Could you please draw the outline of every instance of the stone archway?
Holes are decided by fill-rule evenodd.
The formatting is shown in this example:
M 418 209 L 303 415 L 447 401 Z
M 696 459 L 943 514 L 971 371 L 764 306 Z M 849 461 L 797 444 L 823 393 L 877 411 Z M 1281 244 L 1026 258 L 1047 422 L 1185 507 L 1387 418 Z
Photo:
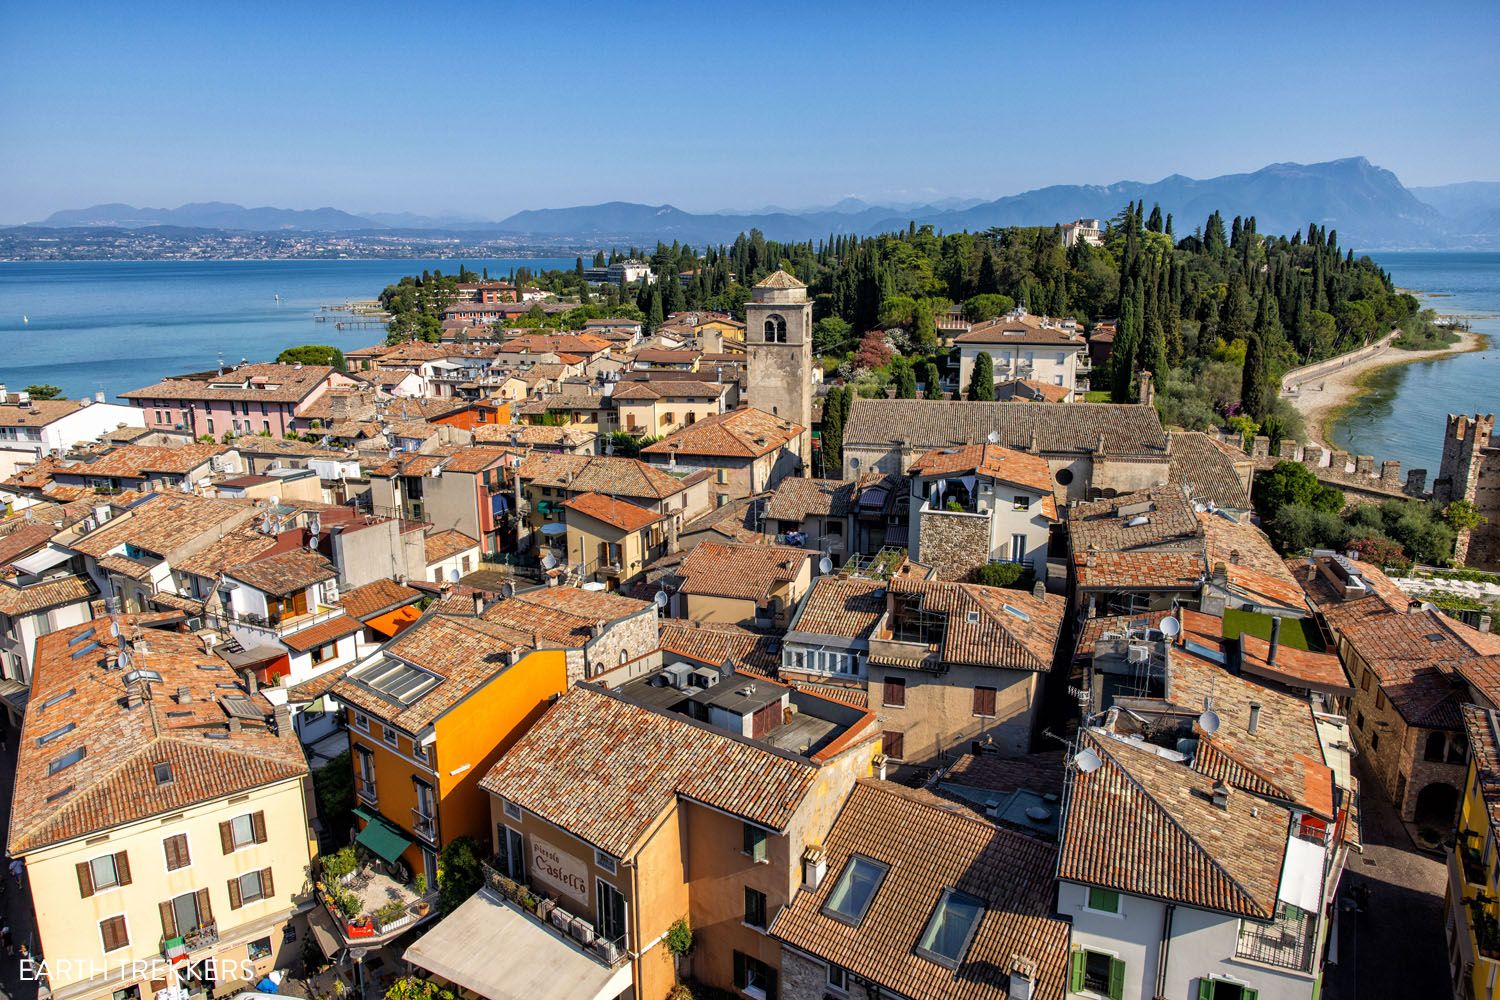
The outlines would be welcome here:
M 1452 830 L 1461 796 L 1458 788 L 1446 782 L 1438 781 L 1424 786 L 1417 795 L 1413 815 L 1413 819 L 1419 828 L 1429 826 L 1445 836 Z

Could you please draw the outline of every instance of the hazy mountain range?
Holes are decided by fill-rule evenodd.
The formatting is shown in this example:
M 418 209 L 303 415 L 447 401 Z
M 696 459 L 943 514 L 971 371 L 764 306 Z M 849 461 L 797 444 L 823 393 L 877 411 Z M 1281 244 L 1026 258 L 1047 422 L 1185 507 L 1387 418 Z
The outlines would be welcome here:
M 1500 182 L 1477 182 L 1407 189 L 1395 175 L 1360 156 L 1314 164 L 1277 163 L 1252 172 L 1201 179 L 1173 175 L 1154 182 L 1122 181 L 1106 185 L 1055 185 L 993 200 L 943 199 L 927 204 L 873 204 L 851 197 L 827 206 L 799 209 L 770 206 L 755 210 L 691 213 L 672 206 L 614 202 L 596 205 L 525 210 L 498 221 L 453 215 L 435 216 L 407 213 L 352 213 L 329 207 L 298 210 L 209 202 L 164 209 L 109 204 L 57 212 L 30 227 L 54 229 L 179 227 L 250 232 L 382 234 L 444 233 L 573 240 L 583 246 L 679 240 L 695 244 L 726 242 L 755 227 L 774 240 L 816 239 L 834 233 L 873 234 L 903 228 L 913 221 L 948 232 L 1014 225 L 1048 225 L 1081 217 L 1111 218 L 1131 199 L 1159 205 L 1174 216 L 1174 231 L 1180 236 L 1194 231 L 1215 208 L 1227 217 L 1255 214 L 1261 233 L 1287 233 L 1315 222 L 1338 231 L 1341 244 L 1366 249 L 1419 248 L 1447 249 L 1500 247 Z

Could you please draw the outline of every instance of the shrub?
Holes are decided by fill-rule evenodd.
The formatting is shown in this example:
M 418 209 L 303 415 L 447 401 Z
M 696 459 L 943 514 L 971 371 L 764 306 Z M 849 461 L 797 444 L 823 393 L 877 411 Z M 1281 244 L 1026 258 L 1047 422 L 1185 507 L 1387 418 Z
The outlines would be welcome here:
M 693 946 L 693 933 L 687 918 L 682 916 L 669 927 L 665 940 L 668 948 L 674 955 L 682 956 L 691 951 Z
M 1029 564 L 1009 562 L 990 562 L 978 568 L 975 574 L 976 582 L 986 586 L 1016 589 L 1031 589 L 1035 573 Z
M 461 837 L 449 842 L 443 849 L 441 869 L 439 875 L 439 908 L 444 915 L 449 914 L 476 892 L 484 884 L 477 842 L 471 837 Z
M 357 859 L 355 849 L 350 845 L 325 856 L 322 861 L 324 876 L 330 880 L 337 880 L 354 872 L 357 866 Z

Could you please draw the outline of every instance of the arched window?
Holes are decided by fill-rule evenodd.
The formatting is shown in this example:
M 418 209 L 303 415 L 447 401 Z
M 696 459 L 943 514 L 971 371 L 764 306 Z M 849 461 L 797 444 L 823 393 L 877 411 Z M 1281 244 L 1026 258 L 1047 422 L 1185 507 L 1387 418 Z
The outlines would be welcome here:
M 627 650 L 621 649 L 619 656 L 619 661 L 621 665 L 623 665 L 628 662 L 629 656 Z
M 778 314 L 774 314 L 767 317 L 764 324 L 764 338 L 766 343 L 787 343 L 786 326 L 785 318 Z

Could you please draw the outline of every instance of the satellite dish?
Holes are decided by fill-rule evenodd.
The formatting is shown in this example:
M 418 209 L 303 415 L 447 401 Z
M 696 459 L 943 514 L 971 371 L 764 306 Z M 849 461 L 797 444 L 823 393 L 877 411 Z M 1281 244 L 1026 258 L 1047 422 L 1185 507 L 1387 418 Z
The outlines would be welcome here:
M 507 582 L 502 585 L 501 591 L 502 597 L 508 599 L 513 596 L 515 592 L 515 588 L 513 583 Z
M 1089 774 L 1103 766 L 1103 761 L 1094 750 L 1086 748 L 1073 756 L 1073 763 L 1081 774 Z
M 550 571 L 557 566 L 557 560 L 555 556 L 548 552 L 543 558 L 541 563 L 544 570 Z
M 278 505 L 280 501 L 279 496 L 275 495 L 271 495 L 268 499 L 269 506 L 274 507 Z
M 827 556 L 823 556 L 819 562 L 818 566 L 820 574 L 827 574 L 832 571 L 833 565 L 832 560 Z
M 319 535 L 315 532 L 309 534 L 307 545 L 308 549 L 312 551 L 316 551 L 319 543 Z
M 1211 710 L 1205 710 L 1198 718 L 1198 726 L 1204 735 L 1211 736 L 1217 732 L 1221 725 L 1221 721 L 1217 713 Z
M 655 605 L 660 609 L 665 609 L 669 601 L 668 595 L 663 591 L 657 591 L 653 598 Z
M 1182 630 L 1182 625 L 1178 618 L 1171 616 L 1164 617 L 1160 624 L 1160 629 L 1164 635 L 1170 638 L 1178 636 Z
M 987 434 L 987 442 L 993 445 L 999 444 L 1001 439 L 998 431 L 993 431 L 993 430 Z
M 450 570 L 448 575 L 450 582 L 457 583 L 461 578 L 461 574 L 459 570 L 455 568 Z
M 122 649 L 117 655 L 116 660 L 116 665 L 119 670 L 128 670 L 132 664 L 132 658 L 130 652 Z

